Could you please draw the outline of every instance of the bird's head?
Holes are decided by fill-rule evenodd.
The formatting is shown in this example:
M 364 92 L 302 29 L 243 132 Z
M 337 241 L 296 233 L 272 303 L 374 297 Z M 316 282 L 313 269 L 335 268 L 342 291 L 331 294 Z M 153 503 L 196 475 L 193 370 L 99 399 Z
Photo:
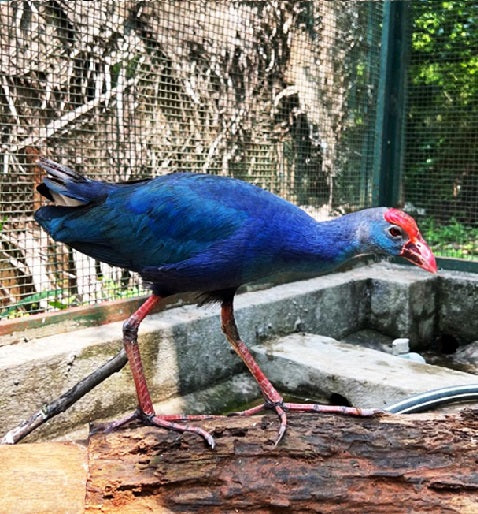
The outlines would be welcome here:
M 390 245 L 396 251 L 395 255 L 399 255 L 425 270 L 433 273 L 437 273 L 437 266 L 435 258 L 430 248 L 421 235 L 414 219 L 406 213 L 396 208 L 390 208 L 385 211 L 384 216 L 386 222 L 385 233 Z
M 372 209 L 375 220 L 370 231 L 367 235 L 363 233 L 362 235 L 367 237 L 375 252 L 383 253 L 394 256 L 401 256 L 423 269 L 432 273 L 437 273 L 437 266 L 435 258 L 430 248 L 425 241 L 420 233 L 415 220 L 408 214 L 396 208 L 382 208 L 380 209 Z

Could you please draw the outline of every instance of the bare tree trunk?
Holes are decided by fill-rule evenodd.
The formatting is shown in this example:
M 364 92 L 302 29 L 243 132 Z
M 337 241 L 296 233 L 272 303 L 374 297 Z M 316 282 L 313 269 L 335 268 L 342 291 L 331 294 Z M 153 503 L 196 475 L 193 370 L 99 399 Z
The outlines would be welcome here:
M 152 427 L 132 426 L 108 434 L 100 433 L 91 436 L 86 444 L 52 442 L 0 447 L 0 512 L 198 512 L 207 513 L 244 512 L 311 512 L 366 513 L 441 512 L 478 513 L 478 475 L 476 471 L 476 459 L 478 440 L 478 411 L 464 410 L 460 415 L 395 415 L 363 419 L 332 415 L 290 414 L 288 433 L 276 449 L 273 445 L 277 429 L 277 418 L 271 414 L 246 418 L 234 417 L 204 421 L 199 424 L 213 433 L 218 444 L 215 451 L 210 450 L 200 438 L 192 434 L 182 435 Z

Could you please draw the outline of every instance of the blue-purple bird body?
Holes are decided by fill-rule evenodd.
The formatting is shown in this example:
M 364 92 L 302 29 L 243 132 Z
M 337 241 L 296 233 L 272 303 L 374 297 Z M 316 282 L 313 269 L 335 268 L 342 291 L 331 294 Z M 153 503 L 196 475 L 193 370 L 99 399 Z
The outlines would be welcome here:
M 153 290 L 162 296 L 183 292 L 197 292 L 214 296 L 226 290 L 234 290 L 246 283 L 272 279 L 308 277 L 329 271 L 355 255 L 366 253 L 403 255 L 403 247 L 416 236 L 407 232 L 411 217 L 394 209 L 382 208 L 367 209 L 326 222 L 319 223 L 298 207 L 258 187 L 236 179 L 193 173 L 174 173 L 143 181 L 117 184 L 90 180 L 67 168 L 43 158 L 40 163 L 49 174 L 38 188 L 40 192 L 56 204 L 40 208 L 35 214 L 35 219 L 52 237 L 100 261 L 137 272 L 147 281 L 153 283 Z M 403 214 L 403 222 L 392 223 L 386 218 L 389 210 Z M 391 233 L 390 226 L 397 227 L 395 235 Z M 434 261 L 428 263 L 433 269 Z
M 34 217 L 52 237 L 98 260 L 137 272 L 152 284 L 153 294 L 123 324 L 123 344 L 129 361 L 138 399 L 138 408 L 132 415 L 110 425 L 113 429 L 130 419 L 140 418 L 146 423 L 182 432 L 193 432 L 203 437 L 212 448 L 215 444 L 211 433 L 185 422 L 198 418 L 194 416 L 168 416 L 156 414 L 143 371 L 137 339 L 139 324 L 164 297 L 181 292 L 198 292 L 202 300 L 219 300 L 221 304 L 221 327 L 226 337 L 255 379 L 264 397 L 264 404 L 244 411 L 241 415 L 250 415 L 264 408 L 273 409 L 281 419 L 276 445 L 285 433 L 287 422 L 286 411 L 337 412 L 355 415 L 371 415 L 376 411 L 355 408 L 286 403 L 262 371 L 239 336 L 234 317 L 233 300 L 237 288 L 246 283 L 268 280 L 303 278 L 327 272 L 356 255 L 367 253 L 400 255 L 428 271 L 437 272 L 433 254 L 421 236 L 414 220 L 402 211 L 391 208 L 373 208 L 346 215 L 331 221 L 319 223 L 296 206 L 251 184 L 229 178 L 189 173 L 176 173 L 134 183 L 114 184 L 88 179 L 63 166 L 43 158 L 38 162 L 48 173 L 37 189 L 54 204 L 38 209 Z

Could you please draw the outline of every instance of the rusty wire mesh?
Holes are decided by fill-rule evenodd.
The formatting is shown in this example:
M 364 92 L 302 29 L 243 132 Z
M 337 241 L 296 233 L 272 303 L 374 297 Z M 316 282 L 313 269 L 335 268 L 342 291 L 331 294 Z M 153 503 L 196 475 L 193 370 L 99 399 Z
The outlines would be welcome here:
M 300 205 L 320 220 L 370 204 L 376 143 L 377 92 L 381 75 L 381 44 L 384 2 L 378 1 L 158 1 L 0 1 L 0 304 L 3 318 L 140 294 L 143 288 L 137 276 L 93 260 L 50 240 L 33 221 L 32 215 L 42 202 L 35 190 L 43 172 L 34 164 L 39 153 L 49 156 L 89 176 L 109 180 L 129 180 L 180 170 L 230 175 L 256 183 Z M 470 78 L 476 68 L 478 14 L 475 2 L 412 2 L 409 76 L 403 198 L 424 224 L 427 236 L 442 254 L 474 259 L 478 258 L 476 107 L 478 89 Z

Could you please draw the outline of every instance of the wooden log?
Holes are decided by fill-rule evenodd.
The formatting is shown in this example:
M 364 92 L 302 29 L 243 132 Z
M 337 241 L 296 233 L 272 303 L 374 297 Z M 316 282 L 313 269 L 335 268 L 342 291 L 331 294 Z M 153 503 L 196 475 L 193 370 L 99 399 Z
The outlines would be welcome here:
M 108 434 L 99 433 L 90 437 L 88 452 L 89 470 L 85 512 L 251 512 L 387 512 L 447 512 L 478 513 L 478 410 L 464 410 L 458 415 L 430 415 L 386 416 L 369 419 L 330 415 L 290 414 L 288 430 L 284 439 L 276 448 L 273 444 L 278 425 L 276 417 L 270 414 L 245 418 L 234 417 L 204 421 L 199 424 L 213 433 L 218 443 L 215 451 L 210 450 L 199 437 L 191 434 L 182 435 L 150 427 L 127 428 Z

